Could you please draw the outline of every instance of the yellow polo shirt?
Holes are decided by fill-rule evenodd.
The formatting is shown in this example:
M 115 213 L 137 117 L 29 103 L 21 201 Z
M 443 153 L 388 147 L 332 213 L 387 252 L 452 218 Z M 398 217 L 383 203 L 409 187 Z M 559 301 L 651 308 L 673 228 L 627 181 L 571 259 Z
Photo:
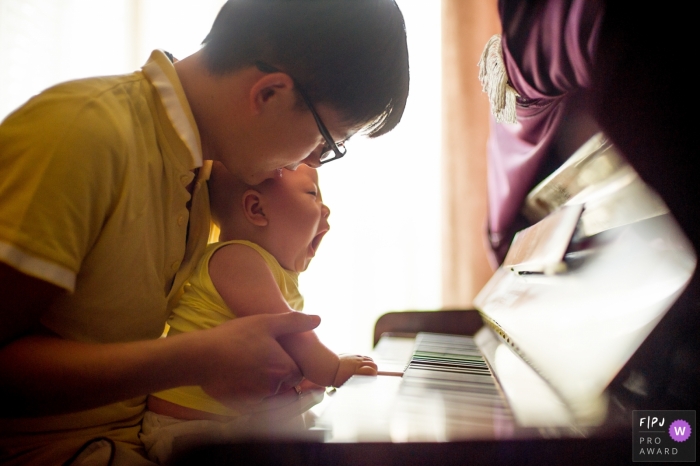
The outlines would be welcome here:
M 186 204 L 191 197 L 186 188 L 195 176 L 193 170 L 203 165 L 199 132 L 174 68 L 163 52 L 155 50 L 143 68 L 131 74 L 78 80 L 57 85 L 32 98 L 0 124 L 0 260 L 25 273 L 54 284 L 67 290 L 42 317 L 42 324 L 63 338 L 89 342 L 125 342 L 159 337 L 180 290 L 206 246 L 210 224 L 207 185 L 209 163 L 199 170 L 189 214 Z M 33 455 L 50 451 L 54 458 L 67 458 L 85 439 L 104 435 L 137 447 L 145 396 L 89 411 L 37 419 L 0 420 L 0 464 L 3 456 L 34 449 Z

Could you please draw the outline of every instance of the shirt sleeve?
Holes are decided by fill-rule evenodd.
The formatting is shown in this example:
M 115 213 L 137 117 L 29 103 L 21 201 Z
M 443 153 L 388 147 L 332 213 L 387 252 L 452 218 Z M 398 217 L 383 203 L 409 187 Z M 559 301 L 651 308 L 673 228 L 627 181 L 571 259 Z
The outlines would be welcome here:
M 122 167 L 118 155 L 126 149 L 120 145 L 111 113 L 96 97 L 76 97 L 69 84 L 48 90 L 35 97 L 7 118 L 0 126 L 0 254 L 0 260 L 27 274 L 52 283 L 69 291 L 73 291 L 82 260 L 96 240 L 112 206 Z

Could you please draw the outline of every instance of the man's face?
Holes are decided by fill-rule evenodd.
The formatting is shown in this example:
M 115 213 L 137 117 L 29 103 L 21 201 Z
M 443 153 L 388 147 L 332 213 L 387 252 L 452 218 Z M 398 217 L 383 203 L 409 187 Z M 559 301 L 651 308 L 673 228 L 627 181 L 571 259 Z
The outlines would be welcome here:
M 218 157 L 231 172 L 250 185 L 255 185 L 274 177 L 279 169 L 287 167 L 293 169 L 302 164 L 315 168 L 320 167 L 320 156 L 326 143 L 320 132 L 311 112 L 305 108 L 280 109 L 279 115 L 266 119 L 263 129 L 252 139 L 256 144 L 242 150 L 234 161 L 224 153 Z M 357 130 L 343 123 L 338 113 L 326 105 L 319 105 L 317 111 L 335 141 L 344 141 Z M 235 146 L 238 141 L 231 141 L 231 145 Z
M 323 237 L 330 227 L 328 221 L 330 210 L 323 204 L 316 170 L 306 165 L 300 165 L 296 171 L 282 170 L 281 175 L 276 174 L 276 178 L 267 182 L 261 190 L 265 200 L 265 213 L 269 223 L 267 227 L 270 241 L 268 248 L 285 269 L 298 272 L 305 271 L 317 250 Z

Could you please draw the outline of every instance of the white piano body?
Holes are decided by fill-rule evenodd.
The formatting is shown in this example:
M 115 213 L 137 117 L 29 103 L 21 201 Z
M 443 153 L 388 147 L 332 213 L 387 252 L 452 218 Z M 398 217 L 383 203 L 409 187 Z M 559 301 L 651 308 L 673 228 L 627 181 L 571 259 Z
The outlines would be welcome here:
M 403 377 L 384 375 L 376 377 L 356 376 L 316 407 L 316 428 L 326 442 L 444 442 L 485 439 L 585 437 L 615 424 L 606 388 L 681 294 L 695 271 L 697 256 L 662 201 L 619 156 L 603 135 L 596 135 L 532 193 L 528 200 L 530 215 L 543 220 L 517 235 L 505 260 L 474 302 L 485 324 L 473 338 L 497 382 L 495 397 L 473 392 L 473 374 L 452 369 L 438 355 L 433 368 L 426 372 L 424 363 L 410 362 L 416 347 L 429 340 L 452 360 L 465 352 L 453 348 L 471 344 L 468 338 L 418 334 L 418 340 L 387 335 L 378 342 L 374 355 L 383 371 L 404 373 Z M 643 379 L 627 381 L 640 385 L 632 389 L 645 390 Z

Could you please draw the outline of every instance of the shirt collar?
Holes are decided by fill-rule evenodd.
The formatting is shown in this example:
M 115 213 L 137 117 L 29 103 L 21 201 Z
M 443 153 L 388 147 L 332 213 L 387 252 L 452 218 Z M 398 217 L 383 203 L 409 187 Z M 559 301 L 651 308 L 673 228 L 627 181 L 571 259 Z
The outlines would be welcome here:
M 188 149 L 192 157 L 192 164 L 191 169 L 202 166 L 203 161 L 200 136 L 186 96 L 173 65 L 163 51 L 154 49 L 147 62 L 142 68 L 145 75 L 156 90 L 159 96 L 168 117 L 173 127 L 182 141 Z

